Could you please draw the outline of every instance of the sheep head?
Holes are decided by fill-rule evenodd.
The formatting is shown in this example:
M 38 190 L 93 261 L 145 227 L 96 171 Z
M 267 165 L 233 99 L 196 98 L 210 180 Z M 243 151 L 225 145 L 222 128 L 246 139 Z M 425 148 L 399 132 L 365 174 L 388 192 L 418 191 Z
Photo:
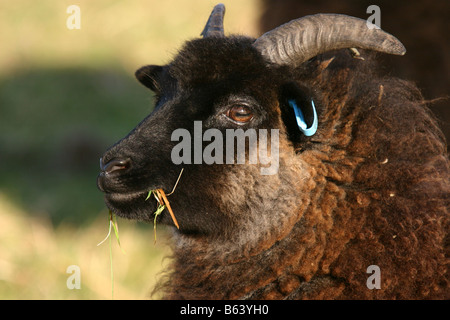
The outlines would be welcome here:
M 308 148 L 314 139 L 303 132 L 295 120 L 297 115 L 289 102 L 293 101 L 300 107 L 305 127 L 309 127 L 323 115 L 325 106 L 321 103 L 321 94 L 294 76 L 297 69 L 307 67 L 309 59 L 331 50 L 354 47 L 379 51 L 392 54 L 404 54 L 404 48 L 398 40 L 381 30 L 367 28 L 366 21 L 342 15 L 320 14 L 295 20 L 255 39 L 238 36 L 225 37 L 223 29 L 224 5 L 218 5 L 214 9 L 202 33 L 203 38 L 187 42 L 172 62 L 162 66 L 145 66 L 136 71 L 136 77 L 144 85 L 156 93 L 156 103 L 153 112 L 125 137 L 107 151 L 101 159 L 101 172 L 98 178 L 98 186 L 105 194 L 105 202 L 110 209 L 121 217 L 152 222 L 157 203 L 145 200 L 149 190 L 161 188 L 169 193 L 183 167 L 184 172 L 175 192 L 169 200 L 179 223 L 181 234 L 204 234 L 216 237 L 247 233 L 242 242 L 252 242 L 267 247 L 287 234 L 307 203 L 296 195 L 307 194 L 314 182 L 298 150 Z M 208 144 L 202 134 L 210 128 L 226 136 L 228 129 L 267 130 L 267 141 L 277 134 L 269 149 L 275 145 L 278 154 L 276 173 L 268 175 L 261 174 L 262 162 L 244 164 L 226 163 L 224 150 L 222 163 L 198 163 L 192 153 L 187 163 L 174 163 L 173 151 L 181 141 L 172 139 L 174 132 L 180 129 L 189 134 L 191 150 L 195 153 L 200 142 L 200 156 Z M 157 220 L 168 225 L 173 222 L 166 212 Z M 246 156 L 260 145 L 249 143 L 245 151 Z M 196 124 L 201 123 L 200 139 L 196 132 Z M 225 137 L 222 144 L 225 151 Z M 235 152 L 234 159 L 240 156 Z
M 154 111 L 125 137 L 109 149 L 101 159 L 98 186 L 104 193 L 107 206 L 120 217 L 153 222 L 157 201 L 146 197 L 150 190 L 161 189 L 170 193 L 183 168 L 181 179 L 169 200 L 180 229 L 174 229 L 174 260 L 165 287 L 169 298 L 211 299 L 226 298 L 401 298 L 448 297 L 448 223 L 449 162 L 442 133 L 424 106 L 425 102 L 416 86 L 405 81 L 378 75 L 371 54 L 363 51 L 366 60 L 354 59 L 355 48 L 400 55 L 406 51 L 396 38 L 358 19 L 342 15 L 320 14 L 294 20 L 255 39 L 241 36 L 225 36 L 223 27 L 224 5 L 218 5 L 214 9 L 202 33 L 202 38 L 187 42 L 171 62 L 163 66 L 145 66 L 136 71 L 137 79 L 156 94 Z M 382 290 L 368 290 L 366 268 L 374 263 L 382 267 L 384 281 Z M 165 211 L 156 217 L 158 223 L 173 225 L 171 216 Z M 237 140 L 243 141 L 243 148 L 239 150 Z

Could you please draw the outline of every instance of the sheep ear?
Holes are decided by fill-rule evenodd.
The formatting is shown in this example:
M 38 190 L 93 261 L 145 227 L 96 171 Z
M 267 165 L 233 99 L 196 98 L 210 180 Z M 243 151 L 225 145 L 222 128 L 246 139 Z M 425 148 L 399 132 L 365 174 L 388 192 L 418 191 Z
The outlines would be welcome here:
M 290 83 L 282 87 L 280 103 L 282 114 L 282 118 L 287 128 L 290 137 L 294 140 L 301 139 L 301 136 L 311 136 L 315 134 L 318 128 L 318 117 L 315 100 L 311 92 L 307 87 L 301 86 L 295 83 Z
M 150 65 L 142 67 L 135 72 L 135 75 L 138 81 L 145 86 L 151 90 L 157 92 L 159 91 L 159 87 L 158 82 L 159 75 L 162 71 L 164 67 L 153 65 Z

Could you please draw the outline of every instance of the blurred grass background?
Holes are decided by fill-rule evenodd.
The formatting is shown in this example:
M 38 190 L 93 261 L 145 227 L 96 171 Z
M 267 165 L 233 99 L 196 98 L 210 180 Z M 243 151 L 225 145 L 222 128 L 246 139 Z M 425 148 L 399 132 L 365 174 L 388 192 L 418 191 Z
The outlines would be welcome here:
M 204 0 L 128 0 L 61 0 L 18 0 L 14 1 L 0 0 L 0 288 L 0 299 L 111 299 L 110 263 L 108 242 L 96 247 L 108 232 L 108 215 L 103 203 L 103 198 L 96 185 L 100 157 L 107 148 L 126 134 L 151 111 L 151 93 L 134 79 L 134 71 L 144 64 L 163 64 L 169 62 L 185 40 L 198 37 L 216 1 Z M 162 258 L 169 254 L 164 230 L 159 227 L 158 244 L 153 244 L 153 226 L 119 220 L 120 239 L 126 254 L 122 254 L 113 238 L 114 299 L 147 299 L 152 288 L 168 261 Z M 225 32 L 257 36 L 257 20 L 260 13 L 257 0 L 223 1 L 227 9 L 225 20 Z M 81 29 L 70 30 L 66 27 L 67 7 L 74 4 L 81 8 Z M 71 265 L 79 265 L 81 272 L 81 290 L 68 290 L 66 268 Z

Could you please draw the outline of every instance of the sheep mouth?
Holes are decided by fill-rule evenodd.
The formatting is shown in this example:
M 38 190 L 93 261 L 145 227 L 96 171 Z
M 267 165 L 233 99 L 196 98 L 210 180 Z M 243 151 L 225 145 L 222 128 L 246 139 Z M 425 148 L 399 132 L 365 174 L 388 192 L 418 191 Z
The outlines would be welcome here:
M 119 202 L 125 201 L 129 201 L 138 199 L 142 197 L 145 199 L 147 192 L 141 191 L 137 191 L 139 192 L 123 193 L 107 193 L 106 192 L 105 197 L 113 201 L 121 201 Z
M 156 210 L 157 206 L 157 202 L 149 199 L 146 201 L 148 191 L 136 191 L 138 192 L 122 193 L 106 193 L 104 198 L 106 206 L 112 211 L 120 217 L 128 219 L 147 221 L 151 220 L 152 213 Z

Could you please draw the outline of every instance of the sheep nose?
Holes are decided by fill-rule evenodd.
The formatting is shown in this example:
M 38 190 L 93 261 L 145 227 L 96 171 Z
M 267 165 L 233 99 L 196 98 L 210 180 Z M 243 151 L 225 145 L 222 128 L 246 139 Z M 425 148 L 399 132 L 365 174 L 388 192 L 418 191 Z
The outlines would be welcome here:
M 113 159 L 108 162 L 105 165 L 103 162 L 103 158 L 100 158 L 100 167 L 102 171 L 106 174 L 109 174 L 130 168 L 131 164 L 131 160 L 129 158 L 125 159 Z

